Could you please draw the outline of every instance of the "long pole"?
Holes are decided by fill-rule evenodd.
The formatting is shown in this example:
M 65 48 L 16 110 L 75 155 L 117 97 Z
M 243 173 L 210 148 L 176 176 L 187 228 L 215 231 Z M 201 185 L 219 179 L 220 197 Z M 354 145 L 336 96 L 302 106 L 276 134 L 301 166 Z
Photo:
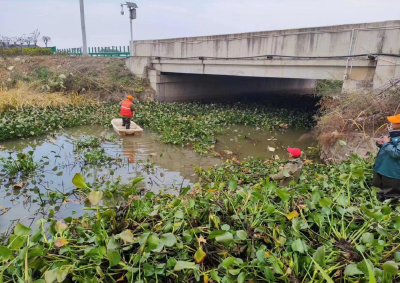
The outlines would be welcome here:
M 82 53 L 85 55 L 87 55 L 87 49 L 86 32 L 85 23 L 84 6 L 84 0 L 80 0 L 80 7 L 81 25 L 82 32 L 83 48 Z
M 132 22 L 132 18 L 130 18 L 130 26 L 131 38 L 131 42 L 133 42 L 133 33 Z
M 133 28 L 132 26 L 133 22 L 132 24 L 133 19 L 132 14 L 133 13 L 131 9 L 130 14 L 130 29 L 131 35 L 130 50 L 130 55 L 134 54 L 132 53 L 133 51 Z

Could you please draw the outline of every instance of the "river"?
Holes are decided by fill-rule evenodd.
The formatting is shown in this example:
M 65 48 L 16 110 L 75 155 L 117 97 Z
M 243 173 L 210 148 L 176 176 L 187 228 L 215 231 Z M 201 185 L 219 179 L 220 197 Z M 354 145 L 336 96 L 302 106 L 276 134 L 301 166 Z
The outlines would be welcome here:
M 104 141 L 101 145 L 107 155 L 122 161 L 108 163 L 104 165 L 85 165 L 79 153 L 74 150 L 74 141 L 89 136 L 108 136 L 115 133 L 110 129 L 98 126 L 65 129 L 53 135 L 6 141 L 1 143 L 0 157 L 7 157 L 12 152 L 20 151 L 25 152 L 34 151 L 34 159 L 42 165 L 32 177 L 16 177 L 11 179 L 5 174 L 0 175 L 0 234 L 6 231 L 14 221 L 20 221 L 29 226 L 37 220 L 48 215 L 54 211 L 56 218 L 61 219 L 72 215 L 79 216 L 85 213 L 83 201 L 73 194 L 75 187 L 72 183 L 73 176 L 77 173 L 81 173 L 92 186 L 105 187 L 109 180 L 114 181 L 120 178 L 122 184 L 131 182 L 137 177 L 145 177 L 138 187 L 156 192 L 168 190 L 172 194 L 184 187 L 193 185 L 197 180 L 193 167 L 194 165 L 205 168 L 211 166 L 221 164 L 221 159 L 208 156 L 202 156 L 187 148 L 177 147 L 159 142 L 156 134 L 145 130 L 142 136 L 134 136 L 118 137 L 113 141 Z M 287 158 L 286 150 L 288 146 L 304 149 L 311 144 L 309 140 L 298 140 L 306 132 L 302 130 L 282 129 L 275 131 L 266 131 L 256 128 L 244 126 L 236 126 L 229 129 L 226 134 L 217 137 L 218 142 L 214 148 L 218 151 L 224 151 L 229 154 L 235 153 L 239 160 L 251 156 L 269 158 Z M 59 194 L 68 194 L 68 201 L 63 201 L 58 198 Z M 13 186 L 21 182 L 23 186 L 19 189 Z

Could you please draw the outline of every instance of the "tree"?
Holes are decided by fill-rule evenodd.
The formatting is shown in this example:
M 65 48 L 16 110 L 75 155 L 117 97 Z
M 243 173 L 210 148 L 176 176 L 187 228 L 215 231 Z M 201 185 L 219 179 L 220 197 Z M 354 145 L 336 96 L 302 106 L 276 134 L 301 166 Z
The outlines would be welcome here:
M 26 36 L 25 38 L 24 36 L 24 41 L 28 46 L 29 48 L 30 46 L 30 45 L 33 41 L 33 37 L 31 36 Z
M 52 41 L 51 40 L 51 37 L 47 36 L 43 36 L 42 39 L 42 40 L 45 44 L 46 47 L 48 47 L 48 42 Z
M 33 44 L 36 46 L 37 46 L 37 43 L 39 39 L 40 33 L 38 29 L 36 29 L 36 30 L 32 32 L 30 36 L 31 36 Z
M 18 44 L 18 40 L 19 38 L 15 36 L 16 37 L 12 37 L 11 36 L 10 41 L 12 45 L 17 46 Z

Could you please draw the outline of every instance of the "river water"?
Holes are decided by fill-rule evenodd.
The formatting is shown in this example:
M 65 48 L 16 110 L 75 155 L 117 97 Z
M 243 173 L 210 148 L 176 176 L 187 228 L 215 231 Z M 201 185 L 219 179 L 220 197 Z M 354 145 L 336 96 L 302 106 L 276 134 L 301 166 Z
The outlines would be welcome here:
M 0 234 L 6 231 L 14 221 L 20 221 L 28 226 L 53 211 L 58 219 L 73 215 L 78 216 L 85 214 L 83 202 L 77 196 L 73 194 L 75 187 L 72 183 L 73 176 L 77 173 L 81 173 L 86 179 L 87 183 L 101 187 L 106 185 L 108 180 L 114 181 L 120 178 L 122 183 L 129 183 L 137 177 L 145 177 L 138 187 L 156 192 L 161 190 L 176 193 L 180 188 L 193 185 L 197 179 L 193 167 L 194 165 L 205 168 L 211 166 L 221 164 L 221 159 L 197 154 L 190 149 L 164 144 L 157 140 L 157 135 L 145 130 L 142 136 L 134 136 L 118 137 L 113 141 L 104 141 L 101 146 L 109 157 L 121 159 L 121 162 L 112 162 L 103 166 L 91 165 L 85 165 L 78 153 L 74 151 L 74 141 L 84 137 L 92 136 L 113 135 L 113 130 L 98 126 L 91 126 L 66 129 L 53 135 L 6 141 L 1 143 L 0 157 L 8 157 L 11 151 L 34 152 L 34 159 L 41 164 L 37 174 L 28 178 L 15 177 L 11 179 L 5 174 L 0 175 Z M 305 131 L 281 129 L 273 132 L 245 126 L 235 126 L 219 137 L 215 148 L 219 151 L 233 152 L 240 160 L 249 156 L 269 158 L 287 158 L 286 147 L 290 146 L 304 149 L 311 144 L 309 140 L 298 141 Z M 57 199 L 56 194 L 69 194 L 67 203 Z M 13 185 L 23 182 L 23 186 L 19 189 Z

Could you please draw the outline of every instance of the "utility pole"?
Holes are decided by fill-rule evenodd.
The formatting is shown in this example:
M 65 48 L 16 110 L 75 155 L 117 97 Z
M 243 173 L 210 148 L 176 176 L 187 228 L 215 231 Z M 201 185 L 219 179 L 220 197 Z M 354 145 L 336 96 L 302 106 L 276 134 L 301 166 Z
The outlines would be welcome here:
M 135 3 L 131 2 L 126 2 L 126 4 L 121 4 L 121 15 L 124 15 L 123 6 L 125 5 L 127 6 L 129 11 L 130 24 L 130 28 L 131 42 L 130 40 L 131 56 L 133 53 L 133 35 L 132 20 L 135 19 L 136 19 L 136 10 L 138 7 Z
M 84 5 L 84 0 L 80 0 L 80 9 L 81 23 L 82 35 L 83 45 L 83 49 L 82 51 L 83 55 L 87 55 L 87 48 L 86 33 L 85 22 Z

